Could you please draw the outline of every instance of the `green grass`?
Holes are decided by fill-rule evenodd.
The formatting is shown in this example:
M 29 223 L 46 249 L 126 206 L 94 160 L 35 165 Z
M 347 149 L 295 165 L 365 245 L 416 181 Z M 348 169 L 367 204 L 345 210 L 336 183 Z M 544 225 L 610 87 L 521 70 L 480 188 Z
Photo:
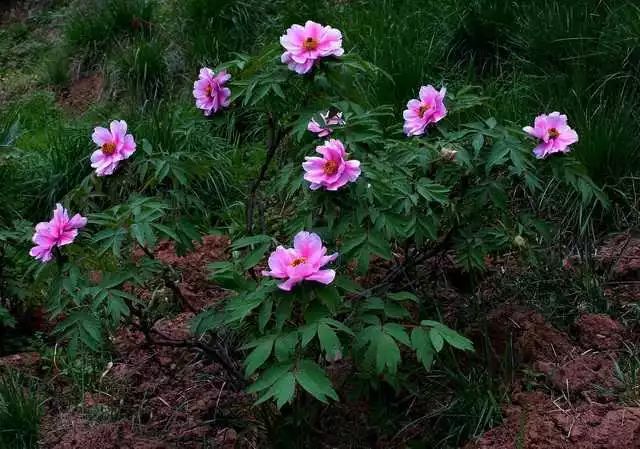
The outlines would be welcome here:
M 98 56 L 106 45 L 111 45 L 124 35 L 149 34 L 152 26 L 153 11 L 156 3 L 150 0 L 91 0 L 86 2 L 75 2 L 65 28 L 65 37 L 68 44 L 72 47 L 87 50 L 91 56 Z
M 40 417 L 42 416 L 42 405 L 38 397 L 35 382 L 11 371 L 0 376 L 0 448 L 13 449 L 31 449 L 37 447 Z
M 618 397 L 621 402 L 627 406 L 636 407 L 640 406 L 640 348 L 632 343 L 625 343 L 625 347 L 621 355 L 620 359 L 615 365 L 615 374 L 617 379 L 620 383 L 621 387 L 618 393 Z

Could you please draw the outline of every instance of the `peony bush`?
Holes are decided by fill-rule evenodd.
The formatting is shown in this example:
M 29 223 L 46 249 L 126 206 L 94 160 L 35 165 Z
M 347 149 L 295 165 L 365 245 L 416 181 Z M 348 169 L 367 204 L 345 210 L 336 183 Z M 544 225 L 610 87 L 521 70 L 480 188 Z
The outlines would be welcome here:
M 212 279 L 230 292 L 228 297 L 205 311 L 195 309 L 180 294 L 178 273 L 155 258 L 153 251 L 159 239 L 173 240 L 181 250 L 188 250 L 202 234 L 184 206 L 201 200 L 195 187 L 205 165 L 199 160 L 183 161 L 178 154 L 161 154 L 140 134 L 141 152 L 123 120 L 111 122 L 109 129 L 96 127 L 91 138 L 98 147 L 88 158 L 94 171 L 69 199 L 80 213 L 72 216 L 59 203 L 51 220 L 36 225 L 31 256 L 45 264 L 35 276 L 48 284 L 51 313 L 64 317 L 57 330 L 73 350 L 81 346 L 100 351 L 109 340 L 104 337 L 124 321 L 133 322 L 153 341 L 153 322 L 161 316 L 153 302 L 143 303 L 134 292 L 160 286 L 196 313 L 192 333 L 239 384 L 250 383 L 247 391 L 257 394 L 257 403 L 273 400 L 279 408 L 308 395 L 322 402 L 339 400 L 343 393 L 327 371 L 340 360 L 354 379 L 373 389 L 384 383 L 403 389 L 419 369 L 430 370 L 444 350 L 474 351 L 472 341 L 425 313 L 428 298 L 420 284 L 419 266 L 436 255 L 451 254 L 463 272 L 483 271 L 486 257 L 515 249 L 524 253 L 544 238 L 542 219 L 529 205 L 544 200 L 542 188 L 552 178 L 580 192 L 584 201 L 604 198 L 569 152 L 579 137 L 559 112 L 537 116 L 533 127 L 523 129 L 482 115 L 482 98 L 471 88 L 420 86 L 418 98 L 409 100 L 402 114 L 397 106 L 370 105 L 366 93 L 367 80 L 388 74 L 344 49 L 341 31 L 311 21 L 290 27 L 275 45 L 254 56 L 242 55 L 215 68 L 201 68 L 193 87 L 194 107 L 202 111 L 219 137 L 229 135 L 226 128 L 236 125 L 252 138 L 250 147 L 260 162 L 245 190 L 241 217 L 233 216 L 225 225 L 232 238 L 231 259 L 211 264 Z M 126 192 L 126 179 L 134 175 L 151 187 L 143 192 Z M 242 341 L 233 347 L 219 348 L 219 336 L 232 334 Z M 241 373 L 229 353 L 243 359 Z

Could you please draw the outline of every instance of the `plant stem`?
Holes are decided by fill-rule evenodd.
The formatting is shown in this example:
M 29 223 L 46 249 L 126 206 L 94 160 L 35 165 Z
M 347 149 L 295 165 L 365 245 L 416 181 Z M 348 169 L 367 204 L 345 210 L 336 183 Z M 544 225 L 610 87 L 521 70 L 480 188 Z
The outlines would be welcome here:
M 267 171 L 285 134 L 278 126 L 277 121 L 271 112 L 269 114 L 269 137 L 267 143 L 267 153 L 257 178 L 252 184 L 247 202 L 246 213 L 246 226 L 247 234 L 252 234 L 253 230 L 254 209 L 255 207 L 257 192 L 261 182 L 264 180 Z

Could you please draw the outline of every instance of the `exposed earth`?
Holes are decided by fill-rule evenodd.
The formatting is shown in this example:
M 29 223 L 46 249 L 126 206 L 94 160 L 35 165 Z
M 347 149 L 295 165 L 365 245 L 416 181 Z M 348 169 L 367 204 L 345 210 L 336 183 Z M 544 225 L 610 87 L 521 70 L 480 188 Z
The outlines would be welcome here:
M 637 340 L 638 335 L 607 315 L 583 314 L 567 332 L 554 328 L 538 313 L 525 307 L 506 305 L 495 309 L 488 315 L 486 325 L 495 357 L 500 358 L 510 346 L 518 373 L 510 389 L 511 403 L 504 404 L 504 422 L 466 445 L 465 449 L 565 449 L 640 449 L 640 403 L 636 385 L 626 385 L 614 369 L 624 351 L 624 345 Z M 97 389 L 85 392 L 79 403 L 53 399 L 46 404 L 46 415 L 43 420 L 41 446 L 46 449 L 74 449 L 87 448 L 186 449 L 258 447 L 260 429 L 253 415 L 252 399 L 240 391 L 221 367 L 195 348 L 171 344 L 149 344 L 140 329 L 130 326 L 120 329 L 113 337 L 114 354 L 112 363 L 106 365 Z M 204 309 L 224 297 L 225 291 L 207 280 L 207 263 L 226 258 L 229 241 L 226 237 L 209 236 L 189 254 L 179 257 L 171 243 L 160 243 L 154 255 L 181 273 L 179 289 L 191 308 Z M 170 343 L 192 341 L 188 323 L 194 313 L 186 309 L 170 318 L 156 321 L 153 334 Z M 0 366 L 9 366 L 37 375 L 44 362 L 36 352 L 1 357 Z M 356 416 L 366 412 L 357 401 L 336 406 L 335 415 Z M 62 398 L 67 392 L 69 385 L 53 376 L 50 383 Z M 399 447 L 397 442 L 377 441 L 377 448 Z M 336 364 L 337 376 L 347 368 Z M 353 441 L 344 447 L 365 447 Z M 327 435 L 327 443 L 336 439 Z

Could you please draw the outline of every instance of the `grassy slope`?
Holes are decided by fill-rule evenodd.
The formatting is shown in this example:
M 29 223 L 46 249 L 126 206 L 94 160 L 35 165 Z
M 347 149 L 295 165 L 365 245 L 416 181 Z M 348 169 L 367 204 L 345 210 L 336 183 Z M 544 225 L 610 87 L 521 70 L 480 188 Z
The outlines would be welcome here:
M 632 3 L 577 0 L 569 5 L 557 0 L 522 0 L 511 6 L 496 0 L 449 1 L 394 0 L 334 2 L 275 1 L 195 0 L 157 2 L 141 0 L 95 0 L 91 2 L 69 2 L 50 11 L 42 12 L 25 23 L 2 28 L 2 62 L 3 96 L 9 100 L 0 107 L 0 121 L 6 129 L 9 118 L 20 114 L 23 135 L 19 140 L 19 148 L 45 152 L 67 127 L 79 130 L 78 138 L 96 123 L 118 116 L 140 122 L 148 119 L 150 110 L 179 109 L 187 112 L 179 118 L 185 126 L 198 117 L 190 110 L 190 83 L 200 65 L 216 65 L 235 51 L 251 51 L 264 43 L 275 41 L 288 25 L 311 18 L 343 30 L 345 47 L 358 52 L 388 72 L 395 82 L 382 78 L 369 89 L 373 104 L 392 104 L 398 113 L 423 83 L 444 84 L 454 91 L 465 84 L 479 85 L 491 99 L 492 113 L 503 120 L 512 120 L 519 125 L 529 124 L 537 113 L 555 110 L 566 112 L 582 138 L 575 151 L 592 175 L 601 184 L 616 184 L 622 178 L 640 171 L 639 132 L 640 84 L 636 76 L 640 65 L 639 42 L 640 8 Z M 63 116 L 54 103 L 52 91 L 68 84 L 68 78 L 98 70 L 106 75 L 109 101 L 95 105 L 81 117 Z M 46 173 L 52 162 L 74 179 L 81 175 L 81 167 L 71 167 L 86 148 L 71 144 L 38 162 Z M 46 189 L 47 183 L 30 187 L 34 196 Z M 60 180 L 53 180 L 58 194 L 73 184 L 60 185 Z M 61 35 L 49 49 L 45 44 L 52 36 Z M 39 198 L 38 205 L 50 203 L 52 198 Z

